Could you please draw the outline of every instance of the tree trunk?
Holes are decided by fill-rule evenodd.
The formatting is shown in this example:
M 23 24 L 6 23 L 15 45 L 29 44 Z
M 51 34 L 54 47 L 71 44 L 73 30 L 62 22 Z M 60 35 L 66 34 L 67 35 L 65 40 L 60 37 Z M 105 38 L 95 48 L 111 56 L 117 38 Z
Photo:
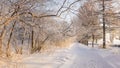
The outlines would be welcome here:
M 89 44 L 87 39 L 87 41 L 87 47 Z
M 0 57 L 2 54 L 2 38 L 0 36 Z
M 5 31 L 5 25 L 4 28 L 1 33 L 0 38 L 0 54 L 1 56 L 3 52 L 2 49 L 2 41 Z
M 92 34 L 92 47 L 94 47 L 94 34 Z
M 33 40 L 34 36 L 34 31 L 32 31 L 32 36 L 31 40 L 32 38 L 32 43 L 31 47 L 33 48 L 34 46 L 34 38 Z
M 105 4 L 104 0 L 103 1 L 103 20 L 102 18 L 103 22 L 103 48 L 106 48 L 106 40 L 105 29 L 106 29 L 105 26 L 105 12 L 104 14 L 105 10 Z
M 98 41 L 96 38 L 96 45 Z
M 10 57 L 10 43 L 13 32 L 16 22 L 14 22 L 10 35 L 10 37 L 9 37 L 6 49 L 6 56 L 9 57 Z
M 31 41 L 31 53 L 33 53 L 34 43 L 34 31 L 32 29 Z

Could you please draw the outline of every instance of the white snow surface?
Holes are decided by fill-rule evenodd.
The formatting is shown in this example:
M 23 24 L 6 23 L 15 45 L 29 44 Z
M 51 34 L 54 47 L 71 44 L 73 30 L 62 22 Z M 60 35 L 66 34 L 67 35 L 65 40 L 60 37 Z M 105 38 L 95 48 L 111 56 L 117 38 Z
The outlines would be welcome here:
M 49 53 L 44 54 L 36 53 L 29 56 L 23 57 L 25 58 L 20 61 L 22 62 L 10 62 L 13 63 L 17 63 L 13 66 L 15 67 L 10 66 L 12 67 L 10 68 L 120 68 L 120 56 L 119 54 L 115 54 L 109 51 L 111 50 L 107 49 L 103 49 L 91 48 L 86 46 L 82 44 L 76 43 L 75 43 L 70 46 L 72 47 L 66 48 L 58 49 L 53 53 L 47 54 Z M 7 67 L 3 66 L 1 67 L 0 68 L 5 68 Z M 8 66 L 7 68 L 9 68 Z

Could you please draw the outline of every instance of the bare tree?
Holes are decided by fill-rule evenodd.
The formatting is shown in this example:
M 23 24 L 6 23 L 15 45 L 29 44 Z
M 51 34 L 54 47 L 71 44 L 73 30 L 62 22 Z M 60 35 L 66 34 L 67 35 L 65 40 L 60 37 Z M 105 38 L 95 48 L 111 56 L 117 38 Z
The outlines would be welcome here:
M 7 0 L 1 0 L 0 6 L 1 4 L 0 11 L 0 30 L 1 28 L 0 35 L 0 53 L 2 53 L 2 46 L 5 45 L 6 50 L 5 52 L 7 57 L 9 57 L 12 50 L 10 49 L 14 46 L 16 53 L 18 53 L 20 51 L 21 54 L 22 52 L 23 47 L 21 45 L 24 45 L 26 41 L 27 40 L 28 40 L 28 44 L 31 49 L 30 50 L 34 52 L 42 50 L 41 49 L 41 45 L 47 41 L 47 40 L 52 41 L 56 39 L 58 39 L 58 37 L 62 37 L 62 39 L 68 36 L 70 25 L 66 26 L 67 22 L 63 21 L 59 22 L 63 24 L 58 24 L 54 18 L 55 17 L 60 19 L 61 18 L 60 15 L 66 11 L 63 12 L 63 7 L 64 9 L 66 2 L 67 4 L 67 0 L 62 0 L 64 1 L 60 4 L 59 8 L 54 11 L 54 9 L 47 9 L 47 7 L 46 7 L 44 7 L 48 5 L 47 2 L 52 3 L 52 2 L 56 3 L 56 1 L 50 0 L 51 1 L 41 0 Z M 79 0 L 78 0 L 68 5 L 69 6 L 65 9 L 67 10 L 75 3 L 81 1 Z M 46 19 L 51 23 L 46 23 L 45 18 L 53 18 L 51 19 Z M 47 27 L 45 26 L 49 26 L 49 30 Z M 16 40 L 14 44 L 13 41 L 15 40 Z M 51 8 L 52 7 L 48 7 L 49 8 Z M 54 25 L 54 29 L 53 27 Z M 39 10 L 40 9 L 42 10 Z M 52 23 L 53 22 L 55 23 Z M 5 43 L 6 42 L 8 43 Z M 19 46 L 20 45 L 20 48 Z
M 79 40 L 81 43 L 83 40 L 83 43 L 87 42 L 85 43 L 88 44 L 88 41 L 91 36 L 93 40 L 93 46 L 94 44 L 94 37 L 95 39 L 94 35 L 95 31 L 100 28 L 99 25 L 98 15 L 95 13 L 98 11 L 98 7 L 97 9 L 96 5 L 94 1 L 90 1 L 90 0 L 86 2 L 85 2 L 83 6 L 80 7 L 78 17 L 79 20 L 75 23 L 77 27 L 78 35 L 79 33 L 78 38 L 81 34 L 81 38 Z

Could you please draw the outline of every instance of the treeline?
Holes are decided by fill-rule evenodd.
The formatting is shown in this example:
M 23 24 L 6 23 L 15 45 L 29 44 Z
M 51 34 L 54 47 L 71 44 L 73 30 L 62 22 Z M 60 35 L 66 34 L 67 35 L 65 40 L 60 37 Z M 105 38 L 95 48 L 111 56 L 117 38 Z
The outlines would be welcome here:
M 106 33 L 110 33 L 110 41 L 111 45 L 113 43 L 113 39 L 115 35 L 116 35 L 120 36 L 119 33 L 120 31 L 119 30 L 120 26 L 119 21 L 120 21 L 119 16 L 120 15 L 118 7 L 119 8 L 120 8 L 119 5 L 120 1 L 110 0 L 88 0 L 79 8 L 78 15 L 77 13 L 75 20 L 74 18 L 75 24 L 76 28 L 77 27 L 76 31 L 78 36 L 78 41 L 80 41 L 80 42 L 88 45 L 88 41 L 92 41 L 92 45 L 94 48 L 94 43 L 98 41 L 96 40 L 99 39 L 103 38 L 103 46 L 104 44 L 105 46 L 102 47 L 105 48 L 107 44 L 105 45 L 106 42 L 107 42 L 106 37 Z M 116 32 L 118 33 L 115 33 Z
M 0 5 L 0 53 L 1 57 L 3 56 L 10 57 L 12 53 L 21 54 L 23 54 L 23 51 L 27 50 L 30 54 L 35 52 L 39 52 L 43 49 L 48 49 L 53 47 L 51 46 L 63 46 L 70 45 L 66 43 L 71 43 L 73 40 L 72 35 L 71 37 L 72 29 L 73 28 L 71 23 L 69 23 L 62 18 L 61 15 L 63 12 L 64 14 L 63 8 L 64 6 L 67 2 L 67 0 L 62 0 L 59 5 L 58 1 L 50 0 L 1 0 Z M 81 1 L 79 0 L 78 0 L 74 2 L 69 4 L 67 9 L 66 10 L 70 7 L 75 3 Z M 53 2 L 55 6 L 51 6 L 53 5 Z M 58 8 L 54 7 L 57 6 L 58 6 Z

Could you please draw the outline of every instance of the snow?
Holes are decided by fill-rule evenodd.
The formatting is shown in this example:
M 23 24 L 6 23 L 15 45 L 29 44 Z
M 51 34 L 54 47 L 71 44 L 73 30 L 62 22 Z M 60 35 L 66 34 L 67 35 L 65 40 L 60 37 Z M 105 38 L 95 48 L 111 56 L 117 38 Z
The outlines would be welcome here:
M 29 56 L 25 55 L 23 59 L 20 60 L 22 61 L 16 62 L 15 61 L 10 63 L 11 65 L 12 66 L 7 66 L 7 67 L 4 65 L 0 67 L 1 68 L 120 68 L 120 54 L 116 54 L 112 52 L 115 49 L 101 49 L 88 47 L 82 44 L 76 43 L 72 44 L 69 48 L 58 48 L 54 51 L 56 52 L 50 53 L 51 52 L 45 53 L 36 53 Z M 1 61 L 0 63 L 2 63 Z
M 120 45 L 120 40 L 116 39 L 114 39 L 113 42 L 114 45 Z

